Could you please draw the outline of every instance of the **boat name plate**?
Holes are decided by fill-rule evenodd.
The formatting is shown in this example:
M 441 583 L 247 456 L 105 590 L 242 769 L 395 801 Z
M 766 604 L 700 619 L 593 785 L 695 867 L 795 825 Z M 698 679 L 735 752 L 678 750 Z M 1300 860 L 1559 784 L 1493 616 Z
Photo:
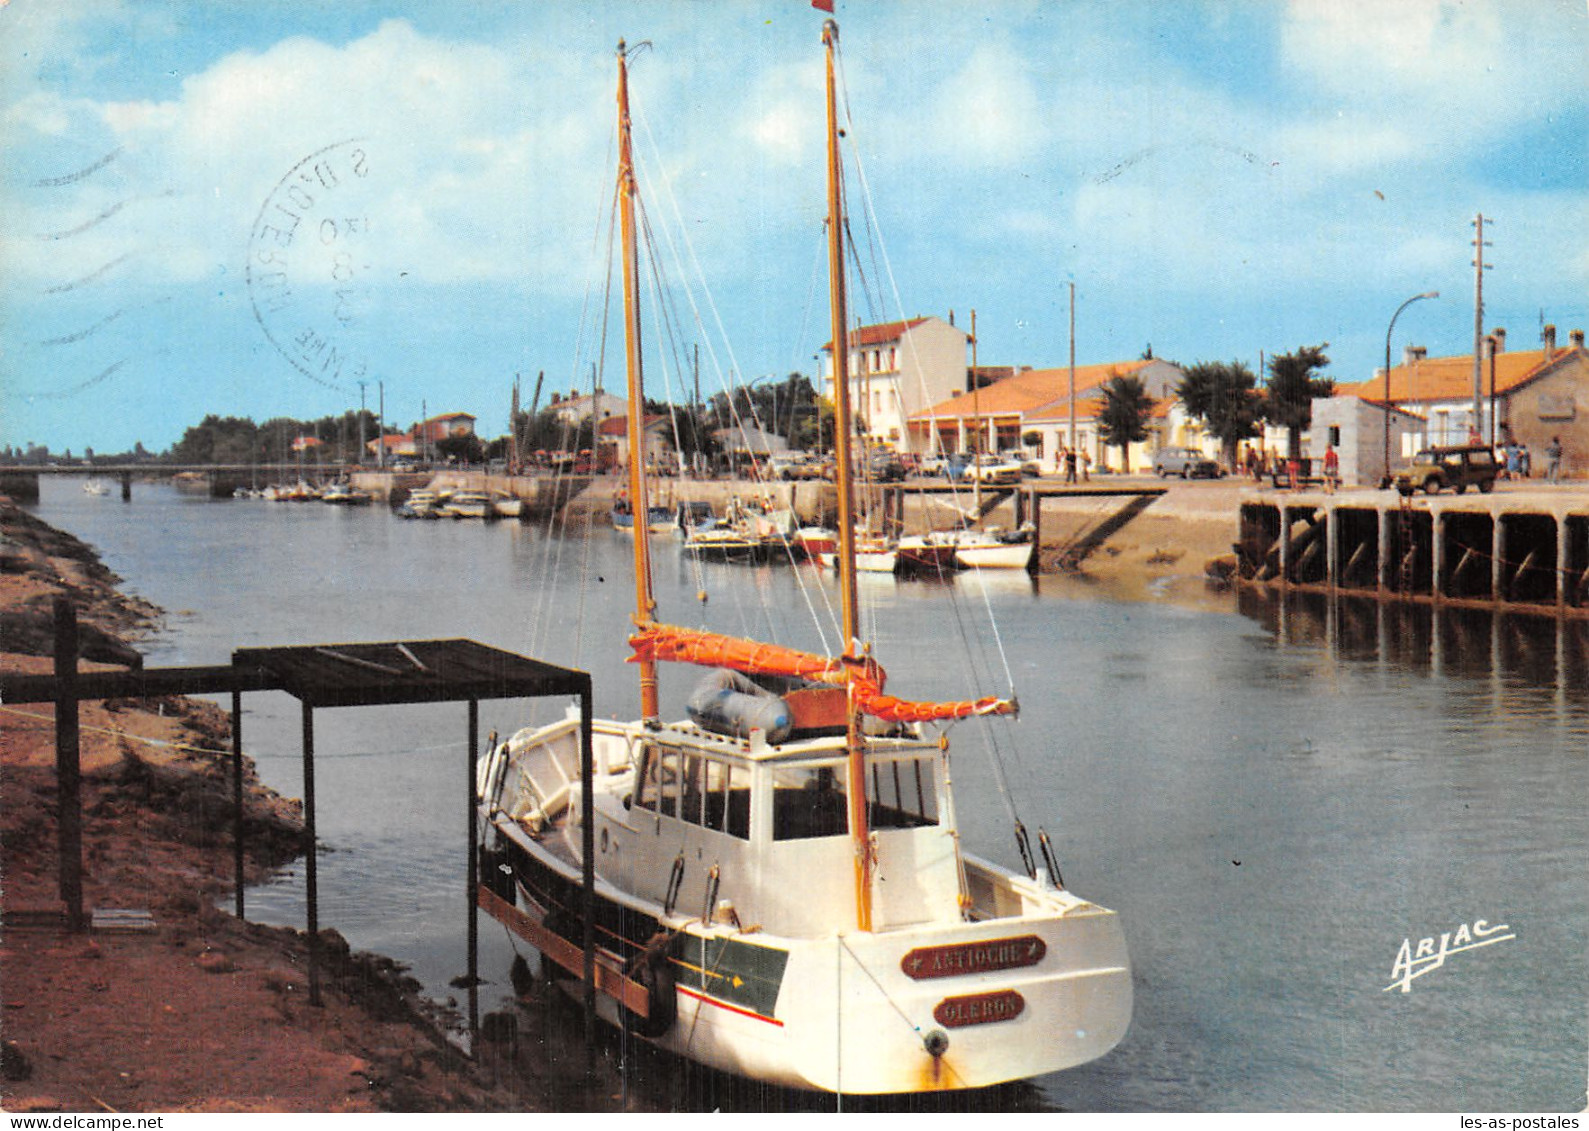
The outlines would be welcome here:
M 1035 934 L 1016 937 L 984 940 L 978 942 L 918 948 L 909 951 L 901 961 L 902 971 L 914 980 L 965 975 L 1032 966 L 1041 961 L 1046 955 L 1046 943 Z
M 1016 990 L 1002 990 L 969 995 L 950 997 L 943 1000 L 934 1008 L 933 1015 L 938 1024 L 951 1028 L 1013 1020 L 1021 1015 L 1025 1007 L 1024 998 Z

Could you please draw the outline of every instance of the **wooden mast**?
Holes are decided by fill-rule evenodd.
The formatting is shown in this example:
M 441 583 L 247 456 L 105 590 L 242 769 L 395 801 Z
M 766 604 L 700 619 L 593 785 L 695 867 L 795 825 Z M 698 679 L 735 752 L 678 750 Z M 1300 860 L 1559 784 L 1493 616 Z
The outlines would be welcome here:
M 852 462 L 852 425 L 848 369 L 848 346 L 843 226 L 842 167 L 839 152 L 834 58 L 839 34 L 836 21 L 826 20 L 821 35 L 826 52 L 828 215 L 827 219 L 835 404 L 835 435 L 840 577 L 845 658 L 860 663 L 863 657 L 859 631 Z M 847 714 L 848 757 L 847 764 L 847 792 L 849 823 L 855 850 L 856 926 L 863 931 L 871 931 L 873 851 L 868 827 L 863 722 L 852 692 Z
M 642 627 L 653 623 L 655 610 L 650 559 L 647 498 L 644 470 L 644 399 L 638 285 L 638 262 L 634 203 L 637 190 L 632 153 L 625 42 L 620 40 L 617 50 L 619 159 L 617 192 L 620 215 L 628 399 L 627 404 L 627 447 L 629 492 L 634 524 L 635 623 Z M 640 661 L 639 666 L 642 719 L 655 720 L 660 715 L 655 661 Z

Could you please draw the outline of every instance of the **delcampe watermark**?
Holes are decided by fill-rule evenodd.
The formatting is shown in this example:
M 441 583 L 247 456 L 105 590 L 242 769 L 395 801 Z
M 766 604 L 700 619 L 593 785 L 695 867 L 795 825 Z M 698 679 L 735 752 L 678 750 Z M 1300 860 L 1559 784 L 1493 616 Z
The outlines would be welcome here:
M 1410 938 L 1403 939 L 1392 968 L 1393 983 L 1383 988 L 1385 992 L 1398 988 L 1408 994 L 1413 980 L 1443 966 L 1449 955 L 1510 940 L 1517 937 L 1505 923 L 1491 927 L 1485 919 L 1474 919 L 1471 925 L 1464 923 L 1454 931 L 1441 932 L 1437 939 L 1433 936 L 1420 939 L 1415 948 Z

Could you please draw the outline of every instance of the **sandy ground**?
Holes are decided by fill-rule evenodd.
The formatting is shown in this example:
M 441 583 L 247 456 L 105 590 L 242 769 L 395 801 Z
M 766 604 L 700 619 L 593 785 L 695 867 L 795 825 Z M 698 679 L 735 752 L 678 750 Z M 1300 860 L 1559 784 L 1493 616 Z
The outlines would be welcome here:
M 81 712 L 84 896 L 87 909 L 136 909 L 153 915 L 153 931 L 68 933 L 59 923 L 53 707 L 47 704 L 0 705 L 0 901 L 6 920 L 0 939 L 0 1107 L 9 1112 L 290 1111 L 326 1112 L 572 1110 L 610 1108 L 618 1089 L 600 1059 L 587 1077 L 582 1049 L 556 1039 L 483 1046 L 479 1060 L 465 1059 L 445 1037 L 458 1019 L 437 1016 L 397 965 L 376 955 L 354 954 L 334 931 L 324 931 L 323 1006 L 308 1004 L 305 937 L 300 931 L 251 925 L 215 908 L 230 905 L 232 856 L 228 718 L 211 705 L 174 697 L 156 701 L 84 703 Z M 124 641 L 151 625 L 158 611 L 125 598 L 91 550 L 0 499 L 0 666 L 10 671 L 49 672 L 54 596 L 67 593 L 79 607 L 85 668 L 106 666 L 131 655 Z M 299 849 L 299 805 L 260 786 L 249 767 L 245 821 L 249 874 L 256 880 Z M 555 1017 L 566 1008 L 546 1000 L 530 1003 Z M 517 1029 L 498 1018 L 495 1033 Z

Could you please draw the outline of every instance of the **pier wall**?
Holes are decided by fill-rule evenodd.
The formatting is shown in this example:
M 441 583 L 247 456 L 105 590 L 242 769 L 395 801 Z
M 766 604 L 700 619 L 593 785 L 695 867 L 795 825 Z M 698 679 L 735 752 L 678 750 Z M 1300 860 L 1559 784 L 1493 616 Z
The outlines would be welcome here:
M 1361 594 L 1387 599 L 1589 615 L 1589 497 L 1553 492 L 1412 498 L 1375 494 L 1333 495 L 1301 491 L 1278 498 L 1249 499 L 1240 505 L 1236 576 L 1245 584 Z

